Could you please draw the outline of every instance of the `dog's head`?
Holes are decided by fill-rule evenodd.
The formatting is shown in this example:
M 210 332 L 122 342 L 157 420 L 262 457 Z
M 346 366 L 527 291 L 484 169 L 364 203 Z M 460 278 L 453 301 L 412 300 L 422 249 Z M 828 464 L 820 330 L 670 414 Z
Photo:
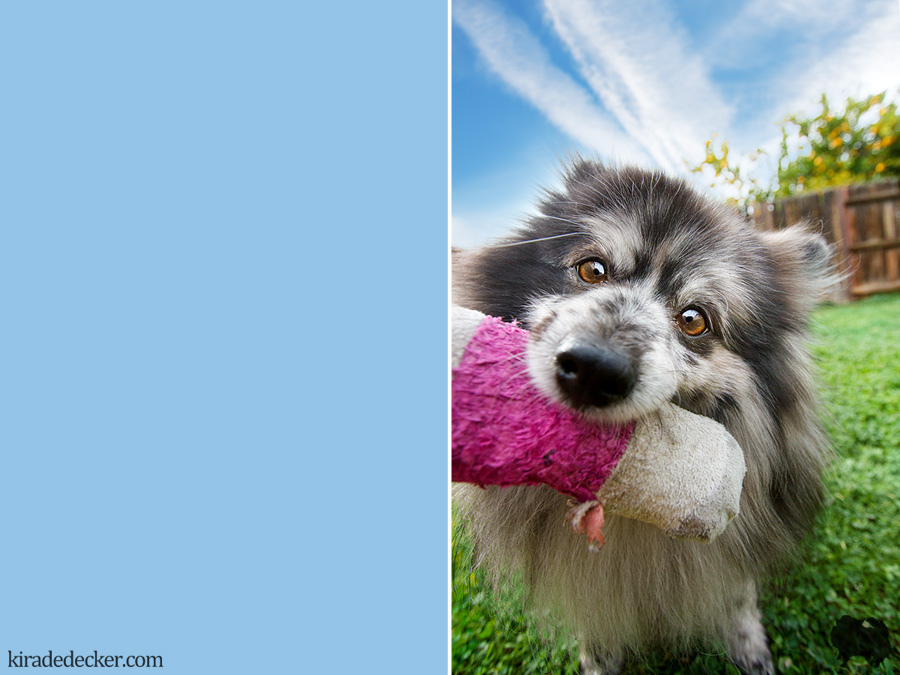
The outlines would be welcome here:
M 696 194 L 685 182 L 635 169 L 613 170 L 594 162 L 578 161 L 567 170 L 562 191 L 548 191 L 536 214 L 510 238 L 476 251 L 458 253 L 455 266 L 457 301 L 486 313 L 520 321 L 532 332 L 527 364 L 535 384 L 551 398 L 605 421 L 634 420 L 669 400 L 703 414 L 720 417 L 751 389 L 774 407 L 791 393 L 777 382 L 790 371 L 789 362 L 805 329 L 807 315 L 828 278 L 830 251 L 822 238 L 799 226 L 771 234 L 754 231 L 739 215 Z

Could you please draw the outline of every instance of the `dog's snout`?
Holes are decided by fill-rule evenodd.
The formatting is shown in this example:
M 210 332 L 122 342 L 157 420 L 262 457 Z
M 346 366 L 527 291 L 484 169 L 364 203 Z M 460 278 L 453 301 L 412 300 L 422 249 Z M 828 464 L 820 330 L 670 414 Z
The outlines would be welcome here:
M 576 407 L 590 406 L 603 407 L 625 398 L 632 390 L 636 381 L 635 371 L 629 358 L 620 352 L 609 347 L 585 343 L 578 343 L 567 346 L 556 355 L 556 379 L 560 388 Z

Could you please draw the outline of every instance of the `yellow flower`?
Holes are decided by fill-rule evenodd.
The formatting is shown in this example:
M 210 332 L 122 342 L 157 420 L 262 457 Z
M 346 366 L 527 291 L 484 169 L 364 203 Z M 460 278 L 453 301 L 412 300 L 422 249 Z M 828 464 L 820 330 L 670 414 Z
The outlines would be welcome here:
M 875 171 L 879 173 L 884 171 L 885 167 L 886 169 L 885 163 L 881 162 L 880 162 L 875 166 Z
M 817 166 L 821 165 L 823 161 L 822 157 L 818 156 L 816 156 L 814 160 L 814 165 Z

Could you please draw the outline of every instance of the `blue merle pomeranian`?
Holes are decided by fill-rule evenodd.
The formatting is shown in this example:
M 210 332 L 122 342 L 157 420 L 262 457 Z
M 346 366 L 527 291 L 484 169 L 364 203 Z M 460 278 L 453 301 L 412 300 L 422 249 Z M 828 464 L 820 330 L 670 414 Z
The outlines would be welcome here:
M 546 191 L 538 212 L 506 239 L 476 250 L 454 251 L 453 269 L 454 302 L 484 313 L 520 322 L 532 332 L 527 363 L 533 382 L 548 396 L 599 421 L 635 420 L 667 401 L 722 423 L 743 447 L 747 468 L 738 517 L 711 544 L 671 539 L 653 526 L 623 517 L 608 516 L 604 545 L 596 555 L 563 525 L 568 498 L 544 487 L 477 488 L 455 485 L 454 501 L 474 542 L 477 561 L 500 582 L 512 574 L 525 581 L 536 615 L 553 617 L 579 640 L 583 674 L 619 673 L 625 659 L 651 647 L 684 650 L 721 644 L 742 673 L 772 674 L 773 663 L 757 602 L 757 581 L 800 542 L 809 529 L 824 497 L 821 475 L 830 451 L 819 421 L 811 360 L 805 346 L 809 313 L 831 279 L 830 250 L 823 238 L 801 225 L 770 233 L 753 230 L 738 214 L 697 194 L 683 181 L 635 168 L 616 169 L 578 157 L 565 168 L 562 189 Z M 573 368 L 601 373 L 598 377 L 572 377 Z M 579 363 L 571 363 L 572 342 L 579 346 Z

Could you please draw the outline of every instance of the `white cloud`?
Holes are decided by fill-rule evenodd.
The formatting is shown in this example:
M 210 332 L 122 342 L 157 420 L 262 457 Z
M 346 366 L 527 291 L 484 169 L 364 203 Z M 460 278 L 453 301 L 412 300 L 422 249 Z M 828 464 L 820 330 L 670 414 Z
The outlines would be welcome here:
M 655 165 L 670 171 L 685 172 L 685 161 L 699 162 L 705 142 L 713 133 L 727 131 L 732 112 L 712 82 L 707 65 L 687 48 L 685 35 L 672 13 L 656 0 L 627 3 L 605 0 L 599 3 L 582 0 L 544 0 L 552 26 L 575 59 L 590 92 L 550 61 L 549 55 L 524 22 L 486 2 L 460 0 L 454 3 L 454 20 L 465 31 L 490 69 L 517 93 L 543 113 L 550 122 L 579 142 L 615 160 L 646 164 L 649 157 Z
M 597 104 L 592 95 L 562 70 L 553 65 L 546 51 L 521 20 L 507 15 L 491 4 L 469 0 L 459 0 L 453 3 L 455 21 L 467 34 L 489 68 L 519 95 L 544 114 L 551 123 L 575 140 L 608 158 L 646 164 L 646 156 L 637 144 L 622 131 Z
M 818 0 L 752 0 L 745 3 L 739 12 L 726 23 L 711 33 L 705 53 L 706 58 L 722 67 L 744 69 L 753 67 L 760 58 L 766 59 L 770 55 L 760 48 L 761 41 L 783 32 L 793 44 L 805 44 L 804 55 L 807 60 L 818 56 L 818 49 L 832 45 L 832 38 L 822 39 L 832 31 L 857 25 L 866 8 L 859 3 L 831 3 Z
M 676 18 L 662 3 L 655 0 L 643 0 L 626 3 L 609 0 L 544 0 L 544 5 L 553 27 L 575 58 L 581 73 L 604 104 L 632 137 L 639 140 L 658 165 L 671 171 L 684 172 L 684 160 L 697 164 L 702 156 L 705 141 L 715 132 L 722 133 L 728 129 L 732 111 L 712 81 L 708 65 L 689 49 L 687 39 Z
M 809 112 L 815 109 L 823 91 L 833 103 L 841 104 L 847 96 L 859 97 L 891 89 L 895 94 L 900 84 L 900 14 L 896 1 L 872 3 L 861 21 L 845 24 L 844 37 L 841 43 L 829 45 L 829 50 L 808 61 L 806 59 L 789 65 L 783 78 L 775 84 L 783 93 L 781 115 L 796 111 Z
M 752 0 L 726 24 L 714 31 L 704 54 L 705 59 L 719 68 L 734 69 L 766 86 L 768 103 L 730 137 L 734 145 L 747 151 L 771 143 L 778 132 L 776 124 L 790 113 L 814 113 L 823 92 L 835 103 L 841 104 L 848 95 L 859 97 L 900 86 L 900 13 L 897 0 L 870 0 L 865 3 L 823 3 L 819 0 Z M 759 70 L 764 62 L 770 61 L 772 46 L 761 47 L 774 39 L 784 42 L 781 47 L 776 47 L 779 64 L 775 74 L 763 76 Z

